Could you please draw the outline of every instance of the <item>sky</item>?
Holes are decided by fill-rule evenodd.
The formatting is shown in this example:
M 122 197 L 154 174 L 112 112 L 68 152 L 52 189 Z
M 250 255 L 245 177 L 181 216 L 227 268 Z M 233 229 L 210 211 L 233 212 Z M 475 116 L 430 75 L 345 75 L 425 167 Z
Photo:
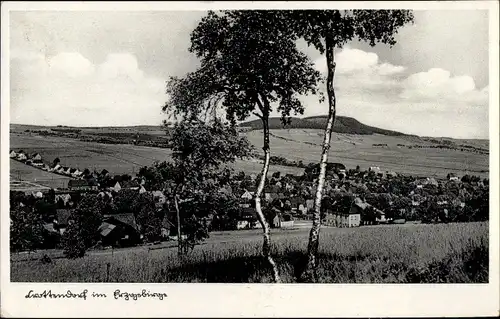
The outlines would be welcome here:
M 10 13 L 10 111 L 11 123 L 45 125 L 95 126 L 158 125 L 167 117 L 160 109 L 167 99 L 164 82 L 171 76 L 181 76 L 197 68 L 198 59 L 188 52 L 191 32 L 206 13 L 202 11 L 113 12 L 109 11 L 19 11 Z M 415 11 L 415 23 L 404 27 L 396 36 L 397 44 L 391 48 L 385 45 L 372 46 L 355 41 L 336 51 L 337 71 L 335 77 L 337 96 L 337 114 L 353 117 L 365 124 L 417 135 L 463 138 L 488 138 L 488 100 L 489 84 L 488 51 L 488 11 L 477 10 L 459 11 Z M 301 98 L 305 106 L 304 116 L 327 115 L 328 104 L 319 102 L 316 96 L 306 96 Z M 326 60 L 315 49 L 299 42 L 299 47 L 307 53 L 321 72 L 326 76 Z

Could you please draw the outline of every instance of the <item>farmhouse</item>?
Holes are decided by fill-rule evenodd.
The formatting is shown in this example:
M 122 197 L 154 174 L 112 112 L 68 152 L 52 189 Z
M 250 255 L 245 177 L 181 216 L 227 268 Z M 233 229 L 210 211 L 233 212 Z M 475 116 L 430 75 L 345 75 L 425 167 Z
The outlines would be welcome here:
M 131 213 L 123 214 L 105 215 L 100 229 L 103 245 L 108 245 L 122 247 L 127 247 L 139 243 L 140 237 L 139 229 L 136 223 L 135 216 Z

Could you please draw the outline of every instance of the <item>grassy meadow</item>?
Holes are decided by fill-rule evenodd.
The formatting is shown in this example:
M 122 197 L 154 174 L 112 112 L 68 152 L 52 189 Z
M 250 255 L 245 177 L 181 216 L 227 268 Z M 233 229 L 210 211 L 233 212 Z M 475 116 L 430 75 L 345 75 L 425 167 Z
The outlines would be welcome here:
M 488 283 L 488 222 L 427 225 L 417 224 L 365 227 L 346 229 L 323 227 L 320 239 L 319 281 L 326 283 Z M 262 239 L 257 230 L 250 232 L 236 232 L 214 233 L 206 243 L 198 246 L 185 258 L 178 259 L 175 247 L 152 250 L 146 248 L 103 253 L 90 252 L 82 260 L 54 259 L 49 264 L 36 260 L 11 262 L 11 282 L 130 282 L 153 283 L 175 282 L 220 283 L 266 283 L 271 281 L 268 265 L 260 255 Z M 304 265 L 308 234 L 306 230 L 273 230 L 273 253 L 279 266 L 283 281 L 287 283 L 297 282 L 297 274 Z

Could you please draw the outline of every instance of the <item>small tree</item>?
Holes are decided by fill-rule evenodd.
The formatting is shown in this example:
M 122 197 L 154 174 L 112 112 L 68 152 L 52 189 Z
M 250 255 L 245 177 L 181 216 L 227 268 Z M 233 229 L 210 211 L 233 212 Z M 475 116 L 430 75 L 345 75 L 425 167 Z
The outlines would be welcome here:
M 193 247 L 196 242 L 209 236 L 204 223 L 199 222 L 200 218 L 205 218 L 220 208 L 221 201 L 215 200 L 219 189 L 230 182 L 227 171 L 223 166 L 232 162 L 237 158 L 243 158 L 249 155 L 252 149 L 246 138 L 240 137 L 234 126 L 226 124 L 215 118 L 212 122 L 208 123 L 192 118 L 176 123 L 171 136 L 171 142 L 173 150 L 173 163 L 163 163 L 160 171 L 154 175 L 161 175 L 165 183 L 169 180 L 172 186 L 171 196 L 176 214 L 175 219 L 178 226 L 177 232 L 179 243 L 179 256 L 187 251 L 182 242 L 182 230 L 186 231 L 187 237 L 186 245 Z
M 159 240 L 161 236 L 162 219 L 161 212 L 157 212 L 155 202 L 152 194 L 148 193 L 138 194 L 132 206 L 135 211 L 134 215 L 139 226 L 140 230 L 144 237 L 147 242 L 153 242 Z
M 70 219 L 68 227 L 63 236 L 62 241 L 64 249 L 64 254 L 69 258 L 78 258 L 83 257 L 87 249 L 95 245 L 99 240 L 99 234 L 98 229 L 102 222 L 102 213 L 105 208 L 105 204 L 99 196 L 93 194 L 84 196 L 77 206 Z
M 32 251 L 39 247 L 43 240 L 43 221 L 40 215 L 35 213 L 32 207 L 26 206 L 24 207 L 17 207 L 11 208 L 10 215 L 11 222 L 10 229 L 10 246 L 12 251 Z

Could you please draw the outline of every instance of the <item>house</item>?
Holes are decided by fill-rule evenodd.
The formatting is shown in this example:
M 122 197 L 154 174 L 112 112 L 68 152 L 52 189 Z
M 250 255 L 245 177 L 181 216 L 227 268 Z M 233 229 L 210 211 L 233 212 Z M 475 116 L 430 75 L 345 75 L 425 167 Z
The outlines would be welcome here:
M 57 194 L 59 195 L 55 195 L 55 203 L 59 203 L 57 202 L 61 201 L 65 207 L 71 200 L 71 198 L 70 194 Z
M 248 207 L 250 208 L 241 208 L 239 218 L 237 222 L 237 229 L 250 228 L 261 228 L 261 224 L 259 223 L 255 209 Z
M 71 175 L 71 168 L 69 167 L 64 167 L 64 169 L 63 174 L 70 175 Z
M 34 161 L 41 161 L 42 159 L 41 155 L 38 153 L 36 153 L 32 155 L 31 158 Z
M 141 186 L 136 180 L 132 180 L 130 181 L 126 181 L 122 182 L 121 187 L 123 189 L 139 190 Z
M 346 228 L 345 227 L 351 228 L 349 227 L 359 227 L 361 223 L 361 215 L 364 210 L 370 205 L 363 202 L 360 198 L 356 198 L 347 212 L 339 212 L 337 211 L 326 215 L 324 223 L 329 226 Z
M 70 180 L 68 183 L 68 188 L 71 189 L 84 190 L 89 189 L 91 188 L 87 181 L 82 179 L 79 179 L 75 180 Z
M 76 169 L 71 173 L 73 174 L 70 174 L 74 177 L 79 177 L 83 174 L 82 173 L 80 170 Z
M 21 151 L 17 154 L 17 159 L 21 161 L 26 161 L 27 159 L 27 157 L 25 153 Z
M 35 160 L 37 161 L 33 161 L 32 165 L 36 167 L 41 168 L 45 165 L 44 164 L 41 160 Z
M 117 183 L 112 187 L 110 189 L 116 192 L 119 192 L 122 188 L 119 182 L 115 182 Z
M 139 189 L 139 193 L 142 194 L 147 192 L 145 188 L 143 188 L 145 187 L 141 185 Z
M 250 224 L 248 220 L 238 220 L 237 222 L 236 229 L 238 230 L 243 229 L 250 228 Z
M 61 170 L 61 166 L 60 164 L 56 164 L 55 166 L 51 168 L 51 171 L 55 171 L 55 172 L 59 171 L 60 168 Z
M 252 200 L 253 198 L 253 194 L 251 193 L 247 190 L 245 190 L 245 191 L 241 196 L 240 198 L 243 199 L 248 200 Z
M 104 246 L 125 247 L 132 246 L 138 244 L 140 241 L 140 232 L 134 216 L 131 212 L 130 213 L 122 214 L 105 215 L 102 222 L 100 229 L 102 242 Z
M 12 158 L 16 158 L 17 157 L 17 153 L 13 150 L 11 150 L 9 154 L 9 157 Z

